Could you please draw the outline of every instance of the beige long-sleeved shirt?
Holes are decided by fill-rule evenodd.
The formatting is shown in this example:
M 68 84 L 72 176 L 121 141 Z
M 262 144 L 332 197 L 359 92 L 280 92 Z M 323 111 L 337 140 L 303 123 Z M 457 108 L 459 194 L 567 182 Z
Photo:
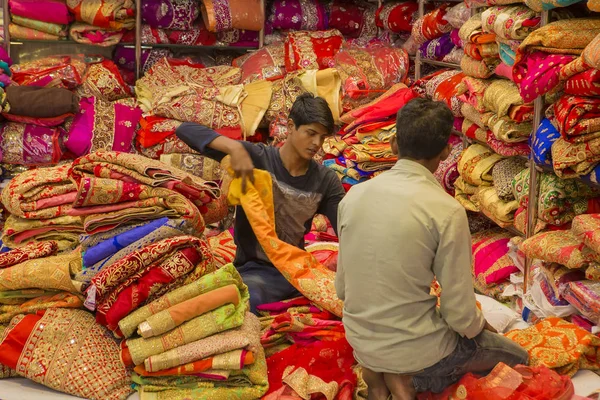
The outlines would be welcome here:
M 486 323 L 476 304 L 471 273 L 471 240 L 466 213 L 462 206 L 444 191 L 430 171 L 418 163 L 408 160 L 399 160 L 393 169 L 369 181 L 353 187 L 340 204 L 338 214 L 340 249 L 335 283 L 338 296 L 344 301 L 344 322 L 347 338 L 354 349 L 357 360 L 360 364 L 376 372 L 397 373 L 415 373 L 435 364 L 455 350 L 459 335 L 471 338 L 477 336 Z M 430 287 L 435 275 L 442 289 L 440 310 L 436 310 L 436 298 L 430 294 Z

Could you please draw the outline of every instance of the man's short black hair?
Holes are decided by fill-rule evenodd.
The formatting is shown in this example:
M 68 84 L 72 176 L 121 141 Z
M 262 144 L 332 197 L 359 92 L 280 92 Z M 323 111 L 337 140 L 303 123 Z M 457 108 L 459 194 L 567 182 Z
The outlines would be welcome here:
M 432 159 L 439 155 L 448 143 L 451 132 L 453 128 L 454 118 L 452 113 L 448 107 L 443 103 L 421 98 L 417 98 L 412 100 L 398 111 L 396 123 L 396 138 L 400 157 L 404 157 L 419 160 L 427 160 Z
M 305 93 L 299 96 L 298 96 L 293 105 L 289 114 L 289 117 L 294 123 L 297 129 L 304 125 L 308 125 L 314 123 L 318 123 L 324 126 L 329 134 L 333 134 L 335 125 L 333 115 L 326 100 L 320 97 L 316 97 L 311 93 Z

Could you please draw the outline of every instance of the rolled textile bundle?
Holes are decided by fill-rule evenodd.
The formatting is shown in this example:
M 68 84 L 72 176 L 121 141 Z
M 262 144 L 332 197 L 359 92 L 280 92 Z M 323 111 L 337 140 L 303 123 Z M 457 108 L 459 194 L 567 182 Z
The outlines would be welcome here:
M 600 261 L 600 256 L 590 248 L 584 245 L 572 232 L 568 231 L 553 231 L 540 233 L 526 240 L 522 243 L 521 248 L 527 257 L 538 259 L 548 262 L 560 264 L 570 269 L 577 269 L 587 267 L 590 263 Z
M 525 102 L 521 96 L 518 88 L 515 83 L 501 79 L 493 80 L 485 92 L 483 98 L 483 102 L 486 109 L 493 112 L 499 117 L 512 116 L 523 113 Z M 529 103 L 527 111 L 527 117 L 511 118 L 517 122 L 522 122 L 533 119 L 533 107 Z
M 163 294 L 185 284 L 189 283 L 214 270 L 214 265 L 212 255 L 206 242 L 197 238 L 189 236 L 177 236 L 154 243 L 127 255 L 123 258 L 95 275 L 86 291 L 87 295 L 86 307 L 95 308 L 97 321 L 121 336 L 118 324 L 126 316 L 147 301 L 152 301 L 158 298 Z
M 9 27 L 9 32 L 12 38 L 16 39 L 29 40 L 51 40 L 58 41 L 56 40 L 66 39 L 66 36 L 60 36 L 56 34 L 49 33 L 32 28 L 19 25 L 10 22 Z
M 448 6 L 447 4 L 443 4 L 442 6 L 428 13 L 416 21 L 413 25 L 411 35 L 417 44 L 420 45 L 430 40 L 440 37 L 446 33 L 449 33 L 453 28 L 451 24 L 446 20 L 444 18 L 447 12 Z
M 488 87 L 495 81 L 475 78 L 470 76 L 464 76 L 457 87 L 457 92 L 460 100 L 470 105 L 473 109 L 467 109 L 466 114 L 463 110 L 465 109 L 465 105 L 461 105 L 461 114 L 473 121 L 476 122 L 481 119 L 480 115 L 488 110 L 484 101 L 485 94 Z M 483 128 L 482 124 L 478 124 Z M 476 118 L 473 116 L 478 115 Z
M 77 194 L 77 188 L 69 179 L 68 173 L 70 168 L 69 164 L 47 168 L 33 169 L 22 173 L 13 178 L 1 193 L 3 206 L 14 216 L 29 219 L 41 219 L 52 218 L 64 215 L 72 206 Z
M 412 21 L 416 20 L 418 15 L 418 3 L 411 1 L 397 1 L 383 4 L 381 6 L 377 11 L 376 16 L 376 23 L 378 27 L 391 31 L 395 33 L 408 32 L 412 32 Z
M 126 400 L 132 392 L 130 384 L 130 373 L 122 364 L 118 356 L 118 345 L 106 329 L 95 322 L 92 314 L 82 310 L 48 308 L 43 315 L 21 315 L 14 318 L 4 333 L 0 348 L 0 362 L 19 371 L 20 375 L 51 388 L 76 396 L 99 400 Z M 93 378 L 90 371 L 97 373 L 97 378 Z
M 513 66 L 513 72 L 515 81 L 523 98 L 527 102 L 531 102 L 537 97 L 550 92 L 560 84 L 560 74 L 563 67 L 575 60 L 575 56 L 559 54 L 547 54 L 540 51 L 526 54 L 521 57 L 520 61 Z
M 102 47 L 110 47 L 119 43 L 123 39 L 124 30 L 112 31 L 108 30 L 88 24 L 79 22 L 72 24 L 69 30 L 69 35 L 72 40 L 78 43 L 87 44 L 91 44 Z
M 535 164 L 552 167 L 552 161 L 551 148 L 555 141 L 561 137 L 560 133 L 549 119 L 545 118 L 541 122 L 535 135 L 535 139 L 531 146 L 534 160 L 537 163 Z
M 461 60 L 461 69 L 464 74 L 472 77 L 482 79 L 486 79 L 492 76 L 495 67 L 498 63 L 498 61 L 487 63 L 484 60 L 480 61 L 473 58 L 465 54 Z
M 573 220 L 572 229 L 573 233 L 587 245 L 595 251 L 600 253 L 600 214 L 586 214 L 576 216 Z
M 588 69 L 588 70 L 575 75 L 568 79 L 565 84 L 565 93 L 570 95 L 594 97 L 595 96 L 600 96 L 600 71 L 596 69 Z
M 133 139 L 137 130 L 139 120 L 143 114 L 134 98 L 128 98 L 111 102 L 107 102 L 94 97 L 85 97 L 80 100 L 79 105 L 80 110 L 73 120 L 65 146 L 76 156 L 82 156 L 91 152 L 106 151 L 118 151 L 128 153 L 133 152 Z
M 67 4 L 69 11 L 75 15 L 75 19 L 80 22 L 84 22 L 91 25 L 110 30 L 133 29 L 135 26 L 135 1 L 131 0 L 67 0 Z
M 11 107 L 11 113 L 13 114 L 31 117 L 48 118 L 55 117 L 71 113 L 75 113 L 79 110 L 77 98 L 73 93 L 65 89 L 57 88 L 48 88 L 33 86 L 18 86 L 12 85 L 6 88 L 7 100 Z M 54 101 L 48 102 L 49 97 Z
M 12 16 L 16 16 L 26 18 L 33 20 L 45 22 L 62 25 L 69 25 L 73 20 L 73 16 L 70 14 L 65 1 L 57 0 L 9 0 L 10 12 Z
M 301 1 L 299 0 L 274 0 L 271 4 L 267 26 L 277 30 L 288 31 L 297 31 L 302 30 L 315 31 L 327 29 L 328 20 L 328 16 L 326 8 L 322 3 L 316 0 Z
M 530 33 L 539 27 L 540 21 L 540 16 L 532 10 L 525 6 L 521 5 L 509 5 L 505 6 L 494 6 L 487 9 L 483 12 L 481 17 L 483 32 L 493 32 L 502 39 L 521 40 L 526 38 Z
M 509 249 L 507 245 L 511 238 L 511 234 L 503 230 L 497 228 L 495 229 L 479 232 L 473 235 L 472 240 L 472 245 L 473 257 L 472 268 L 474 279 L 474 285 L 477 290 L 482 293 L 495 298 L 499 298 L 507 284 L 509 278 L 512 273 L 518 272 L 518 269 L 509 255 Z
M 588 65 L 596 69 L 600 69 L 600 32 L 596 37 L 592 39 L 584 49 L 582 54 L 583 60 Z
M 554 170 L 558 176 L 564 179 L 573 178 L 591 173 L 600 161 L 600 138 L 596 138 L 582 143 L 570 143 L 561 136 L 552 146 L 552 157 Z
M 494 221 L 501 227 L 505 228 L 513 225 L 515 213 L 519 207 L 519 203 L 515 200 L 511 200 L 507 201 L 500 198 L 496 188 L 492 186 L 488 187 L 484 186 L 479 186 L 475 195 L 476 195 L 480 211 Z
M 330 28 L 339 30 L 345 37 L 352 38 L 371 39 L 377 37 L 377 28 L 375 18 L 377 7 L 374 5 L 366 3 L 356 3 L 346 0 L 335 0 L 331 7 L 328 24 Z
M 13 74 L 12 79 L 20 85 L 29 86 L 59 87 L 71 90 L 76 88 L 82 84 L 82 78 L 86 70 L 87 65 L 84 60 L 77 57 L 65 56 L 50 56 L 26 63 L 17 64 L 12 67 Z
M 258 51 L 239 57 L 234 60 L 232 65 L 241 69 L 242 73 L 242 83 L 249 83 L 254 81 L 263 79 L 274 80 L 284 78 L 286 74 L 285 63 L 285 48 L 282 42 L 264 47 Z
M 458 161 L 458 169 L 461 176 L 465 181 L 467 183 L 476 186 L 486 185 L 489 186 L 493 184 L 492 170 L 495 164 L 503 158 L 483 146 L 475 144 L 466 148 Z
M 200 7 L 197 1 L 191 0 L 147 0 L 142 3 L 142 17 L 145 23 L 154 28 L 169 29 L 184 31 L 189 31 L 200 14 Z
M 553 105 L 553 109 L 556 123 L 563 138 L 568 141 L 578 143 L 592 140 L 600 137 L 600 99 L 589 97 L 564 95 Z
M 212 32 L 220 32 L 235 29 L 244 29 L 254 31 L 259 31 L 263 29 L 265 21 L 264 9 L 259 0 L 203 0 L 201 9 L 203 21 L 208 30 Z
M 11 19 L 13 23 L 19 26 L 32 29 L 38 31 L 57 36 L 63 38 L 67 36 L 67 25 L 49 23 L 33 19 L 26 18 L 14 15 L 12 15 Z
M 139 122 L 140 126 L 135 138 L 137 148 L 146 147 L 151 147 L 160 143 L 166 139 L 175 135 L 175 131 L 182 123 L 181 121 L 160 117 L 153 115 L 148 115 L 141 118 Z
M 324 69 L 332 67 L 334 62 L 334 57 L 341 48 L 344 39 L 341 33 L 337 30 L 333 30 L 312 32 L 308 31 L 290 32 L 285 42 L 285 53 L 286 71 L 291 72 L 300 69 L 306 70 L 315 69 Z
M 100 63 L 90 65 L 86 72 L 82 86 L 78 90 L 79 97 L 95 97 L 102 101 L 111 102 L 133 97 L 134 93 L 124 80 L 117 66 L 111 60 L 104 60 Z
M 533 130 L 533 126 L 531 122 L 525 122 L 519 123 L 515 122 L 508 117 L 500 117 L 497 115 L 492 113 L 488 113 L 483 115 L 482 119 L 485 124 L 490 127 L 490 129 L 494 134 L 497 139 L 509 143 L 527 142 Z

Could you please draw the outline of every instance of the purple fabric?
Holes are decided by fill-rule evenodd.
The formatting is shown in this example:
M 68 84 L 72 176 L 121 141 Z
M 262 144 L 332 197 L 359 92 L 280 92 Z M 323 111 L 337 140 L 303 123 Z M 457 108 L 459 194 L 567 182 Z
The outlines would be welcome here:
M 131 48 L 126 48 L 118 45 L 113 56 L 113 61 L 120 67 L 129 71 L 135 71 L 135 49 Z M 170 58 L 174 56 L 169 50 L 163 49 L 155 49 L 151 50 L 142 50 L 142 70 L 145 74 L 156 62 L 165 57 Z
M 73 17 L 69 12 L 66 4 L 64 1 L 52 0 L 9 0 L 10 10 L 13 15 L 32 19 L 40 21 L 64 25 L 68 24 L 73 21 Z
M 88 153 L 92 147 L 94 138 L 95 119 L 109 117 L 104 115 L 96 115 L 95 105 L 97 100 L 93 97 L 89 97 L 80 99 L 80 111 L 75 117 L 71 126 L 68 139 L 65 144 L 68 150 L 77 156 L 82 156 Z M 142 112 L 139 107 L 133 108 L 117 101 L 112 103 L 114 110 L 114 120 L 110 121 L 114 128 L 114 134 L 110 148 L 94 149 L 98 150 L 128 152 L 132 152 L 132 143 Z M 101 142 L 105 138 L 99 138 Z
M 234 29 L 234 30 L 223 32 L 218 33 L 217 38 L 218 42 L 224 46 L 241 47 L 258 47 L 259 41 L 259 32 L 255 31 L 244 30 L 240 30 Z
M 326 10 L 319 0 L 275 0 L 271 7 L 271 13 L 268 22 L 269 28 L 284 30 L 326 30 L 328 22 Z
M 459 36 L 459 29 L 455 29 L 449 33 L 453 44 L 457 47 L 463 48 L 464 46 L 463 42 L 462 41 Z
M 4 61 L 5 62 L 10 66 L 14 63 L 13 62 L 9 55 L 4 47 L 0 46 L 0 61 Z
M 425 43 L 420 46 L 419 51 L 422 58 L 434 60 L 441 60 L 454 49 L 455 46 L 450 37 L 450 32 L 441 37 L 432 40 Z
M 142 18 L 146 23 L 155 28 L 182 30 L 187 30 L 191 29 L 193 24 L 199 16 L 200 12 L 199 3 L 197 0 L 144 0 L 142 6 Z

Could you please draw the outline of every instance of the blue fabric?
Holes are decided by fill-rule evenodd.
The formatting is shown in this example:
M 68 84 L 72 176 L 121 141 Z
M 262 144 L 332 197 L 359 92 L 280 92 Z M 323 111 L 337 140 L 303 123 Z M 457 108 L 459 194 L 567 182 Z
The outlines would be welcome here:
M 583 0 L 557 0 L 556 2 L 558 5 L 558 7 L 568 7 L 568 6 L 581 2 L 585 1 Z M 545 2 L 542 0 L 542 7 L 544 11 L 548 11 L 557 8 L 552 2 Z
M 600 184 L 600 164 L 594 168 L 591 173 L 581 177 L 581 178 L 584 182 L 589 183 L 596 185 Z
M 539 165 L 552 167 L 551 148 L 554 142 L 561 137 L 560 133 L 548 119 L 542 120 L 533 140 L 533 143 L 530 143 L 535 163 Z
M 8 64 L 4 61 L 0 61 L 0 69 L 2 69 L 4 73 L 10 77 L 12 74 L 11 70 Z
M 503 43 L 499 43 L 499 52 L 502 62 L 510 66 L 514 66 L 516 54 L 509 45 Z
M 102 260 L 114 254 L 135 242 L 144 237 L 161 226 L 165 225 L 170 220 L 165 217 L 151 222 L 145 225 L 135 228 L 104 241 L 95 246 L 88 249 L 83 253 L 83 262 L 84 268 L 92 266 Z
M 236 268 L 241 276 L 243 281 L 247 286 L 249 291 L 251 312 L 258 315 L 257 306 L 277 302 L 301 296 L 301 293 L 296 290 L 274 266 L 250 261 L 243 265 Z

